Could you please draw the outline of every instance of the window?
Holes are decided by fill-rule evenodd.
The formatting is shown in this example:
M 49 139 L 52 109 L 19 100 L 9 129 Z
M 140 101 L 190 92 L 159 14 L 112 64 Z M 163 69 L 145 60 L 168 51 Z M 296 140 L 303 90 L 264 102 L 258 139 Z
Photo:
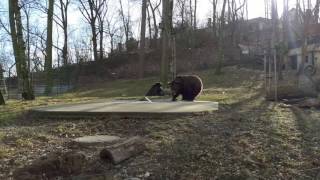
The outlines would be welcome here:
M 295 56 L 291 56 L 289 57 L 290 61 L 290 67 L 295 70 L 297 69 L 297 55 L 293 55 Z

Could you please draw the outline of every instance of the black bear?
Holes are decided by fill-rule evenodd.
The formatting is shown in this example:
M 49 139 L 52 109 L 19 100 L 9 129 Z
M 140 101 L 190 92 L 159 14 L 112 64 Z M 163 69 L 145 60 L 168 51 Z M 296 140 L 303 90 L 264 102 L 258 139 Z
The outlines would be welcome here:
M 176 101 L 178 96 L 181 95 L 182 95 L 182 100 L 187 101 L 194 101 L 194 100 L 201 92 L 203 88 L 203 84 L 201 79 L 198 76 L 194 75 L 186 75 L 182 76 L 177 76 L 169 85 L 171 89 L 172 95 L 172 101 Z
M 146 94 L 145 96 L 164 96 L 164 91 L 163 91 L 161 83 L 157 82 L 159 83 L 155 83 Z

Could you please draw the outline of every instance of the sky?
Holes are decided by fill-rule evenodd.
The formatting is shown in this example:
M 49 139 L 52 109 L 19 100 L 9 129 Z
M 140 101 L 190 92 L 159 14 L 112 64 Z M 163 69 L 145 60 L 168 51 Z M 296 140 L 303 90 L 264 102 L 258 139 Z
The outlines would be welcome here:
M 198 0 L 198 8 L 197 15 L 199 23 L 200 24 L 206 24 L 208 18 L 212 16 L 211 11 L 211 0 Z M 249 19 L 259 17 L 263 17 L 265 16 L 264 9 L 264 0 L 248 0 L 249 18 Z M 132 20 L 136 25 L 133 30 L 134 36 L 137 37 L 139 36 L 140 28 L 140 18 L 141 14 L 140 9 L 140 5 L 136 3 L 135 2 L 136 5 L 131 7 L 130 12 L 132 16 Z M 75 6 L 74 8 L 73 6 L 72 12 L 69 16 L 69 25 L 72 27 L 69 29 L 78 28 L 79 26 L 79 22 L 83 23 L 83 19 L 82 16 Z M 113 1 L 117 3 L 110 3 L 109 6 L 115 6 L 108 9 L 117 9 L 118 1 L 116 0 L 109 0 L 109 3 Z M 83 35 L 84 32 L 78 31 L 78 33 Z M 221 0 L 217 0 L 221 2 L 223 1 Z M 124 2 L 124 6 L 126 5 Z M 280 4 L 279 7 L 281 7 Z M 87 35 L 90 36 L 90 34 Z
M 249 7 L 248 5 L 249 13 L 249 18 L 262 17 L 264 16 L 264 0 L 248 0 Z M 209 13 L 210 13 L 211 5 L 210 0 L 198 0 L 199 4 L 199 9 L 198 14 L 199 12 L 199 17 L 208 17 Z M 209 8 L 208 6 L 209 4 Z
M 265 3 L 264 5 L 265 0 L 248 0 L 248 13 L 249 19 L 255 18 L 258 17 L 265 17 Z M 210 7 L 208 7 L 208 5 L 211 6 L 210 0 L 198 0 L 199 6 L 198 16 L 201 18 L 207 19 L 208 16 L 210 12 Z M 279 16 L 282 12 L 283 2 L 283 0 L 276 0 L 276 1 L 278 5 L 278 12 Z M 291 8 L 295 7 L 295 4 L 296 0 L 288 0 L 289 2 L 289 8 Z M 315 0 L 311 0 L 311 4 L 313 5 L 315 4 Z M 307 4 L 307 0 L 304 0 L 306 4 Z M 221 2 L 223 0 L 217 0 Z M 301 0 L 302 3 L 303 0 Z
M 90 35 L 91 37 L 90 31 L 86 31 L 87 24 L 84 23 L 84 19 L 78 9 L 76 5 L 70 8 L 69 17 L 69 30 L 71 35 L 69 44 L 73 41 L 79 41 L 79 37 L 85 37 L 86 41 L 90 42 Z M 211 9 L 212 9 L 211 0 L 198 0 L 198 11 L 197 9 L 198 24 L 202 25 L 206 23 L 208 18 L 212 16 Z M 248 0 L 248 13 L 249 19 L 260 17 L 265 17 L 265 9 L 264 4 L 265 0 Z M 130 4 L 130 11 L 134 25 L 133 33 L 134 37 L 139 37 L 140 28 L 141 4 L 136 3 L 142 0 L 136 0 Z M 118 16 L 118 12 L 117 12 L 119 1 L 117 0 L 109 0 L 109 9 L 111 12 L 110 16 Z M 41 28 L 45 27 L 46 23 L 46 16 L 40 17 L 34 14 L 36 22 L 44 22 L 37 25 L 40 29 Z M 7 4 L 8 0 L 0 0 L 0 12 L 7 12 Z M 278 9 L 279 15 L 281 15 L 282 9 L 282 4 L 283 0 L 277 0 L 278 5 Z M 294 6 L 295 0 L 289 0 L 290 8 Z M 62 34 L 58 41 L 61 47 L 62 41 Z M 0 31 L 0 41 L 2 36 L 2 35 L 7 34 Z M 7 20 L 5 15 L 0 17 L 3 20 Z M 125 4 L 126 0 L 124 0 L 124 6 L 129 6 Z M 5 54 L 7 53 L 2 51 L 0 52 L 0 56 L 2 52 Z M 218 0 L 219 1 L 222 5 L 222 0 Z M 314 2 L 317 0 L 312 0 L 310 1 Z M 57 34 L 55 30 L 54 34 Z M 2 43 L 0 42 L 0 48 Z M 7 46 L 7 43 L 3 44 Z M 7 48 L 1 48 L 2 50 Z M 73 0 L 74 2 L 77 0 Z M 235 0 L 238 2 L 239 0 Z
M 259 17 L 264 17 L 265 15 L 264 10 L 265 12 L 264 5 L 264 0 L 248 0 L 249 7 L 248 5 L 249 13 L 249 19 Z M 199 19 L 204 20 L 206 21 L 209 16 L 210 18 L 211 14 L 211 5 L 210 1 L 212 0 L 198 0 L 198 10 L 197 14 L 199 18 Z M 79 13 L 75 12 L 73 13 L 72 13 L 70 17 L 70 22 L 74 22 L 71 24 L 75 24 L 80 20 L 81 16 Z M 131 10 L 133 10 L 133 14 L 136 14 L 136 16 L 140 16 L 140 10 L 137 8 L 133 9 Z M 283 4 L 279 0 L 279 5 L 277 6 L 281 7 L 282 5 Z M 133 17 L 133 19 L 136 19 L 138 17 Z

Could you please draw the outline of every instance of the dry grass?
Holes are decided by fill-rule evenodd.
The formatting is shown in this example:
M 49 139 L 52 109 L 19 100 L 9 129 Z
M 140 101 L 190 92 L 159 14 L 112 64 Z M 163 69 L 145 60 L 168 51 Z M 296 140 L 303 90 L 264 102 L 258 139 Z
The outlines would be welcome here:
M 164 120 L 148 119 L 114 119 L 67 121 L 34 123 L 27 126 L 7 127 L 0 129 L 0 179 L 6 179 L 14 169 L 24 165 L 46 153 L 67 148 L 64 143 L 71 138 L 85 135 L 104 134 L 115 135 L 123 137 L 129 137 L 135 135 L 140 135 L 148 139 L 147 146 L 148 150 L 141 155 L 133 158 L 117 166 L 102 164 L 98 161 L 93 162 L 94 166 L 85 167 L 86 171 L 83 175 L 89 175 L 108 173 L 112 179 L 124 179 L 130 177 L 138 177 L 142 179 L 290 179 L 315 179 L 319 176 L 320 158 L 320 111 L 315 109 L 284 108 L 277 103 L 265 101 L 261 94 L 261 81 L 259 72 L 243 69 L 228 68 L 224 75 L 216 76 L 210 71 L 196 73 L 203 78 L 205 86 L 205 92 L 199 99 L 219 101 L 223 107 L 219 112 L 209 115 L 193 117 L 184 117 Z M 148 85 L 142 86 L 135 93 L 129 90 L 142 84 L 131 82 L 129 87 L 124 87 L 129 81 L 123 81 L 101 88 L 103 90 L 88 89 L 70 94 L 64 97 L 81 101 L 84 94 L 93 97 L 97 92 L 101 92 L 100 97 L 111 98 L 117 98 L 124 92 L 129 93 L 133 96 L 138 96 Z M 107 93 L 113 87 L 123 87 L 124 90 L 114 96 Z M 19 106 L 23 102 L 12 102 Z M 154 82 L 150 79 L 143 82 Z M 60 103 L 64 100 L 55 100 Z

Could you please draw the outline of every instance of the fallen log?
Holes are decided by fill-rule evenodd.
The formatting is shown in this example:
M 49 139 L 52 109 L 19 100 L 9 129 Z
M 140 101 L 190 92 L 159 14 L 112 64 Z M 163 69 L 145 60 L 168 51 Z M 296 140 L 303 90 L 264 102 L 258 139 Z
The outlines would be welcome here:
M 304 108 L 310 108 L 314 107 L 315 108 L 319 108 L 320 106 L 320 99 L 316 98 L 305 98 L 301 99 L 296 99 L 294 100 L 284 101 L 285 104 L 288 104 L 293 105 L 297 107 Z
M 125 160 L 129 159 L 130 157 L 135 156 L 141 153 L 146 150 L 145 142 L 143 138 L 137 136 L 126 140 L 120 143 L 115 144 L 107 147 L 100 151 L 100 158 L 104 161 L 110 161 L 114 164 L 118 164 Z
M 295 99 L 304 98 L 308 97 L 313 98 L 317 97 L 317 92 L 315 91 L 304 91 L 299 89 L 295 87 L 285 87 L 287 88 L 282 87 L 277 90 L 277 96 L 278 100 L 287 99 Z M 275 92 L 273 88 L 272 90 L 267 92 L 265 98 L 267 99 L 265 100 L 274 101 L 275 99 Z
M 320 107 L 320 100 L 316 98 L 309 98 L 303 101 L 298 103 L 297 106 L 301 108 L 312 108 L 312 107 L 316 108 Z

